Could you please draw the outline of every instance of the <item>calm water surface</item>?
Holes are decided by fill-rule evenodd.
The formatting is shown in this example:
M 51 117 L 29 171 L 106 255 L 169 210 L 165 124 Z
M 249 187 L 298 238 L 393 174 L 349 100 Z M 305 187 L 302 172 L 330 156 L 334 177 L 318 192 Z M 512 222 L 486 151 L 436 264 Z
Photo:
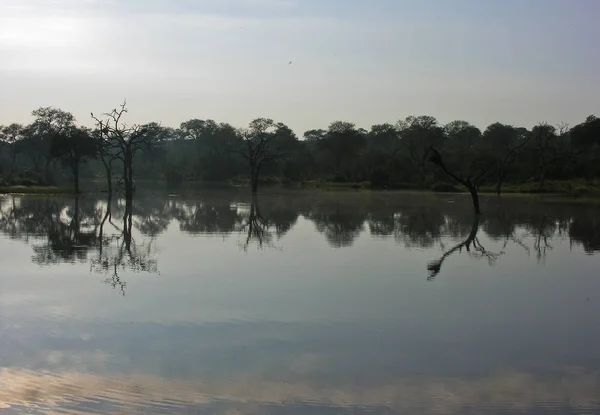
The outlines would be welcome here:
M 600 254 L 600 209 L 592 206 L 543 203 L 525 199 L 484 199 L 482 218 L 474 221 L 468 199 L 463 197 L 392 193 L 332 193 L 322 192 L 263 194 L 254 200 L 244 192 L 209 191 L 194 195 L 141 195 L 129 207 L 123 201 L 84 196 L 80 199 L 0 196 L 0 413 L 86 414 L 90 413 L 313 414 L 405 413 L 409 414 L 600 413 Z

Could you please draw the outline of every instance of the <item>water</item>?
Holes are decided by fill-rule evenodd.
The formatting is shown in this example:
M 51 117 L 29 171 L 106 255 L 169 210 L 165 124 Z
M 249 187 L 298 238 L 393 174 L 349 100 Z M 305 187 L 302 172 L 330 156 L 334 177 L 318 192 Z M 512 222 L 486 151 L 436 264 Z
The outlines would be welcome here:
M 335 193 L 319 192 L 264 194 L 254 200 L 244 191 L 208 191 L 195 195 L 140 195 L 130 207 L 114 199 L 108 216 L 106 199 L 0 196 L 0 410 L 1 414 L 178 413 L 200 414 L 489 413 L 600 413 L 600 254 L 600 215 L 599 207 L 538 202 L 528 199 L 484 198 L 482 219 L 475 221 L 466 197 L 392 193 Z

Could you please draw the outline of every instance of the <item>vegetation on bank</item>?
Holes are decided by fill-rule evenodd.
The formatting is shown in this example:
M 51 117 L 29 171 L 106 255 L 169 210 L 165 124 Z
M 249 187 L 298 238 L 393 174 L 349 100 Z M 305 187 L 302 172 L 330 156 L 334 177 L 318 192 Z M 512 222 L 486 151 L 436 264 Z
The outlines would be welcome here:
M 195 181 L 226 183 L 249 187 L 255 193 L 260 185 L 277 184 L 317 188 L 386 189 L 432 190 L 438 192 L 469 191 L 477 214 L 479 192 L 507 192 L 552 193 L 580 196 L 597 195 L 596 182 L 600 177 L 600 119 L 592 115 L 573 127 L 540 123 L 529 128 L 495 122 L 483 130 L 465 121 L 457 120 L 442 125 L 432 115 L 410 116 L 397 122 L 374 125 L 368 130 L 346 121 L 334 121 L 325 129 L 312 129 L 304 132 L 302 140 L 285 124 L 266 118 L 256 118 L 245 128 L 235 128 L 230 124 L 198 119 L 183 122 L 178 128 L 165 127 L 155 122 L 139 125 L 128 124 L 126 103 L 100 116 L 91 114 L 92 129 L 78 124 L 71 113 L 47 106 L 33 111 L 34 120 L 29 125 L 11 124 L 0 128 L 0 186 L 53 186 L 71 179 L 74 193 L 78 193 L 79 181 L 102 177 L 109 194 L 114 187 L 131 200 L 136 188 L 133 180 L 166 181 L 171 187 Z
M 0 186 L 0 194 L 24 194 L 47 195 L 55 195 L 74 194 L 74 189 L 71 187 L 49 186 L 25 186 L 21 185 L 5 186 Z

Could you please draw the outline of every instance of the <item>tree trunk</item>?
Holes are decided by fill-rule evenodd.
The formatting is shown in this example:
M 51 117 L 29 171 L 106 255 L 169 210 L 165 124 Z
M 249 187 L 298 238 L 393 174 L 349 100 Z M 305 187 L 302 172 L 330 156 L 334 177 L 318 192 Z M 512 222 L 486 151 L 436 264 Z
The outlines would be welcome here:
M 11 154 L 11 163 L 8 177 L 10 181 L 13 177 L 15 168 L 17 152 L 13 150 Z
M 74 162 L 74 163 L 72 167 L 73 171 L 74 187 L 74 191 L 76 195 L 79 195 L 80 191 L 79 190 L 79 162 Z
M 107 162 L 104 157 L 105 156 L 101 156 L 101 160 L 104 166 L 107 182 L 107 191 L 109 195 L 112 195 L 112 162 Z
M 124 163 L 124 172 L 123 179 L 125 183 L 125 196 L 127 200 L 132 200 L 134 191 L 133 190 L 133 171 L 132 167 L 133 161 L 133 157 L 131 152 L 129 149 L 125 152 Z
M 498 196 L 500 196 L 502 191 L 502 187 L 504 179 L 505 174 L 503 172 L 499 172 L 497 177 L 496 192 Z
M 252 175 L 251 182 L 252 193 L 255 194 L 257 193 L 258 187 L 258 175 L 257 173 L 253 173 Z
M 468 184 L 467 187 L 471 195 L 475 214 L 478 215 L 481 213 L 479 199 L 477 190 L 474 185 Z
M 125 248 L 128 254 L 131 255 L 132 228 L 132 199 L 126 199 L 125 207 L 125 211 L 123 219 L 123 235 Z
M 251 182 L 252 194 L 254 195 L 257 193 L 258 187 L 259 172 L 260 168 L 256 166 L 252 166 L 251 169 Z

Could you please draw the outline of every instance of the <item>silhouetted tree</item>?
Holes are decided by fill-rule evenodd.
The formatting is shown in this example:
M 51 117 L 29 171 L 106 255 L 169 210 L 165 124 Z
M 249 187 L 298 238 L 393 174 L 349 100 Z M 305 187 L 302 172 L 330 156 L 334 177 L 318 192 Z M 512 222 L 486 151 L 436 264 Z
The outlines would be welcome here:
M 427 166 L 431 148 L 441 146 L 444 140 L 444 131 L 435 118 L 431 116 L 421 115 L 423 116 L 410 116 L 405 119 L 398 122 L 397 127 L 399 133 L 401 145 L 404 147 L 414 166 L 418 170 L 419 176 L 418 182 L 420 186 L 423 186 L 426 180 Z
M 85 160 L 93 158 L 97 155 L 98 151 L 97 142 L 91 137 L 90 132 L 84 129 L 74 127 L 67 130 L 54 134 L 52 138 L 51 149 L 51 154 L 62 161 L 63 165 L 67 166 L 72 172 L 74 183 L 74 190 L 75 194 L 79 194 L 79 186 L 80 166 Z
M 75 118 L 71 113 L 51 107 L 42 107 L 32 112 L 32 116 L 36 117 L 33 123 L 26 127 L 24 132 L 26 136 L 27 144 L 26 148 L 28 154 L 32 155 L 32 160 L 35 167 L 39 169 L 43 165 L 44 167 L 43 172 L 45 181 L 49 183 L 54 181 L 54 177 L 51 176 L 50 169 L 52 162 L 55 159 L 52 153 L 52 143 L 55 136 L 65 134 L 69 131 L 75 128 Z
M 260 174 L 264 167 L 271 163 L 279 161 L 289 157 L 290 153 L 289 149 L 292 140 L 295 140 L 295 136 L 290 136 L 290 130 L 282 124 L 275 124 L 272 119 L 258 118 L 251 122 L 248 129 L 240 130 L 238 132 L 239 141 L 237 145 L 233 143 L 233 149 L 239 153 L 248 163 L 250 171 L 250 176 L 252 193 L 257 193 Z
M 8 150 L 9 159 L 8 180 L 12 179 L 14 173 L 17 156 L 19 152 L 20 144 L 23 139 L 24 128 L 23 125 L 17 123 L 13 123 L 7 126 L 0 126 L 0 143 L 4 145 Z
M 495 123 L 487 127 L 483 134 L 484 145 L 489 149 L 489 154 L 491 154 L 495 160 L 496 168 L 496 193 L 500 196 L 503 184 L 507 176 L 509 167 L 517 160 L 517 158 L 529 143 L 531 136 L 527 130 L 523 128 L 516 128 L 510 125 Z
M 432 147 L 429 153 L 429 160 L 433 163 L 441 168 L 444 173 L 467 188 L 471 196 L 475 213 L 478 216 L 481 212 L 478 193 L 480 187 L 493 172 L 493 168 L 488 161 L 473 154 L 471 160 L 463 160 L 461 164 L 463 172 L 462 174 L 459 169 L 453 171 L 447 167 L 438 150 Z
M 133 161 L 137 152 L 150 150 L 157 137 L 155 126 L 141 125 L 134 125 L 130 127 L 123 122 L 122 118 L 127 112 L 126 101 L 117 109 L 113 109 L 111 112 L 103 114 L 104 121 L 97 117 L 92 113 L 92 118 L 96 121 L 97 129 L 101 135 L 99 139 L 104 143 L 103 150 L 113 158 L 120 160 L 123 166 L 123 171 L 122 178 L 125 185 L 125 195 L 126 199 L 132 199 L 134 191 L 133 174 Z

